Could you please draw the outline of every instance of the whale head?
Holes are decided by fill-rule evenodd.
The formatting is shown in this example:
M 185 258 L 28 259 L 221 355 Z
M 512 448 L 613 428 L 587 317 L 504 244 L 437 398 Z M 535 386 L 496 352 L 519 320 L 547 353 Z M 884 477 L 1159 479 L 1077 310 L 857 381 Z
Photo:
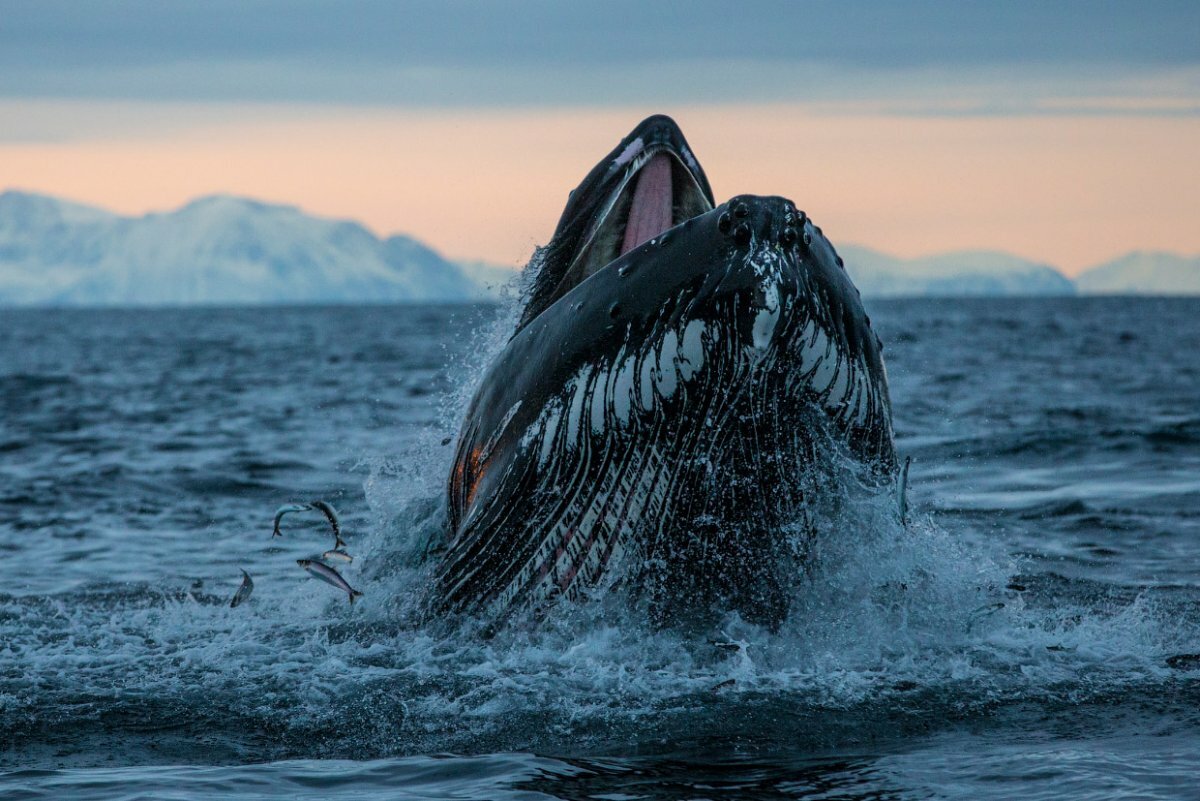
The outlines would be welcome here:
M 592 170 L 568 202 L 555 237 L 532 264 L 533 280 L 522 323 L 486 373 L 465 416 L 448 485 L 449 534 L 437 577 L 438 609 L 504 618 L 517 609 L 547 609 L 555 599 L 584 597 L 618 582 L 666 622 L 700 611 L 734 611 L 774 626 L 787 614 L 789 591 L 805 552 L 789 532 L 813 530 L 813 475 L 832 448 L 886 484 L 896 467 L 883 348 L 834 247 L 806 213 L 785 197 L 740 195 L 716 207 L 703 172 L 673 121 L 651 116 Z

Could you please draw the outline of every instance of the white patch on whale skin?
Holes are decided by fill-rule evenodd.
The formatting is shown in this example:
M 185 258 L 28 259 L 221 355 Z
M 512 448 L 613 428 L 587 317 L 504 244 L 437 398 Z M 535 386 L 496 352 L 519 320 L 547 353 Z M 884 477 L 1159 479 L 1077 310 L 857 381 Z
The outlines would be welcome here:
M 780 317 L 779 289 L 777 283 L 770 281 L 763 286 L 764 298 L 762 306 L 756 314 L 752 327 L 752 340 L 754 348 L 761 351 L 766 350 L 770 345 Z
M 849 388 L 841 400 L 838 415 L 839 420 L 847 421 L 856 416 L 864 388 L 858 372 L 858 361 L 849 365 Z
M 842 362 L 840 353 L 830 340 L 826 340 L 828 352 L 818 365 L 810 381 L 811 389 L 819 396 L 824 395 L 840 371 Z
M 598 435 L 603 434 L 606 429 L 606 411 L 608 403 L 607 393 L 609 384 L 612 378 L 612 367 L 597 373 L 597 378 L 591 393 L 591 433 Z
M 839 359 L 837 368 L 828 397 L 831 405 L 839 409 L 843 404 L 850 387 L 851 369 L 849 362 Z
M 807 374 L 820 364 L 825 361 L 831 344 L 830 340 L 820 326 L 816 325 L 812 339 L 806 347 L 801 352 L 801 372 Z
M 547 463 L 554 451 L 555 438 L 561 418 L 562 411 L 559 404 L 555 403 L 548 406 L 545 417 L 540 448 L 538 457 L 539 467 L 543 466 Z
M 796 341 L 800 366 L 800 373 L 807 373 L 815 364 L 817 357 L 812 348 L 812 341 L 818 329 L 816 322 L 810 319 L 806 324 Z
M 632 413 L 635 376 L 637 372 L 637 361 L 635 355 L 629 355 L 622 362 L 613 386 L 613 411 L 617 419 L 622 423 L 628 423 Z
M 642 356 L 639 379 L 639 396 L 642 407 L 647 411 L 653 411 L 655 404 L 655 398 L 653 386 L 656 354 L 652 351 Z
M 680 348 L 678 366 L 679 372 L 684 381 L 689 381 L 702 369 L 704 362 L 704 352 L 703 337 L 707 326 L 702 320 L 692 319 L 685 327 Z
M 659 395 L 665 399 L 670 397 L 674 394 L 678 381 L 678 375 L 675 362 L 678 354 L 678 337 L 674 330 L 668 330 L 664 336 L 659 351 L 658 364 L 655 385 Z
M 858 392 L 855 398 L 854 413 L 854 424 L 860 426 L 866 421 L 871 403 L 871 397 L 872 391 L 865 363 L 860 359 L 857 365 L 856 375 L 858 376 Z
M 643 139 L 639 137 L 633 140 L 617 157 L 614 161 L 614 166 L 622 166 L 628 163 L 638 155 L 644 148 L 644 144 Z
M 578 439 L 583 411 L 583 405 L 588 393 L 589 380 L 592 367 L 585 364 L 572 380 L 573 386 L 571 401 L 567 415 L 567 436 L 566 441 L 567 447 L 573 449 L 578 446 Z

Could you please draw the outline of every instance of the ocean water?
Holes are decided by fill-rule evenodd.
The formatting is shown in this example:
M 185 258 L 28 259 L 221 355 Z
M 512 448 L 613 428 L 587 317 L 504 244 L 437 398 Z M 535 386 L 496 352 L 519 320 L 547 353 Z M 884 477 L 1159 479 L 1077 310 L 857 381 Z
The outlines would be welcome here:
M 1112 299 L 882 301 L 867 304 L 886 346 L 899 452 L 912 457 L 909 527 L 896 524 L 889 498 L 842 504 L 821 534 L 811 575 L 778 634 L 729 619 L 722 632 L 738 649 L 642 625 L 613 608 L 578 608 L 537 630 L 510 630 L 489 641 L 418 621 L 413 613 L 427 577 L 420 556 L 441 522 L 441 495 L 459 412 L 512 312 L 494 306 L 118 311 L 0 311 L 0 769 L 3 799 L 122 798 L 1018 799 L 1200 798 L 1200 655 L 1200 588 L 1200 300 Z M 289 515 L 281 540 L 269 537 L 276 506 L 319 497 L 337 506 L 355 563 L 343 573 L 365 595 L 356 605 L 294 564 L 333 544 L 320 515 Z M 244 567 L 256 581 L 250 601 L 230 609 Z

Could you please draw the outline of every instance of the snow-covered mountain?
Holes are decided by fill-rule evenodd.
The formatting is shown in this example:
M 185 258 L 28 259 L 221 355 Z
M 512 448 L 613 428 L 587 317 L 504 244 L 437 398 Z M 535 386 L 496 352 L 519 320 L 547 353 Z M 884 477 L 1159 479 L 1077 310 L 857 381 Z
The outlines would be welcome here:
M 295 208 L 227 196 L 204 197 L 172 212 L 130 218 L 40 195 L 11 191 L 0 194 L 0 303 L 11 305 L 58 304 L 68 305 L 159 304 L 334 303 L 374 301 L 459 301 L 478 296 L 476 285 L 460 268 L 417 241 L 400 235 L 381 240 L 358 223 L 313 217 Z
M 515 269 L 484 262 L 452 263 L 418 241 L 402 235 L 381 239 L 356 222 L 313 217 L 296 208 L 222 195 L 200 198 L 175 211 L 132 218 L 42 195 L 10 191 L 0 194 L 0 305 L 117 305 L 400 302 L 459 301 L 495 298 L 516 278 Z M 840 249 L 847 269 L 864 296 L 1070 295 L 1076 293 L 1077 285 L 1049 266 L 995 251 L 967 251 L 907 260 L 848 244 Z M 1088 293 L 1200 294 L 1200 257 L 1138 252 L 1089 270 L 1078 278 L 1078 290 Z
M 1089 294 L 1123 294 L 1200 295 L 1200 256 L 1187 257 L 1171 253 L 1139 251 L 1134 252 L 1086 271 L 1077 277 L 1076 281 L 1080 291 Z
M 1075 293 L 1075 285 L 1053 267 L 1028 261 L 1006 253 L 991 251 L 962 251 L 915 259 L 900 259 L 864 247 L 849 245 L 839 248 L 848 272 L 864 296 L 883 297 L 894 296 L 964 296 L 1069 295 Z

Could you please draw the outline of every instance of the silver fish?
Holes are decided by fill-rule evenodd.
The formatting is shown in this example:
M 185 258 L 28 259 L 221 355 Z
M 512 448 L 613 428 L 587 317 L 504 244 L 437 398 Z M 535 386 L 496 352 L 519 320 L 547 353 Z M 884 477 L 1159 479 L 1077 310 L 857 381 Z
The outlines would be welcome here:
M 275 514 L 272 537 L 281 536 L 280 526 L 283 516 L 289 513 L 296 512 L 306 511 L 314 508 L 309 504 L 287 504 L 278 508 Z
M 249 599 L 254 589 L 254 584 L 249 574 L 243 569 L 243 579 L 241 584 L 232 599 L 230 607 L 234 608 Z
M 906 457 L 899 476 L 897 488 L 899 518 L 902 525 L 907 525 L 908 508 L 907 495 L 907 486 L 909 470 L 912 461 L 911 457 Z
M 313 560 L 301 559 L 296 562 L 311 575 L 339 589 L 348 593 L 350 603 L 353 604 L 356 599 L 364 594 L 352 588 L 338 572 L 329 566 Z
M 342 549 L 347 545 L 342 539 L 340 533 L 340 525 L 336 511 L 329 503 L 319 500 L 315 500 L 309 503 L 309 508 L 319 511 L 324 515 L 332 527 L 335 538 L 335 549 Z
M 353 557 L 344 550 L 336 549 L 326 551 L 322 554 L 322 558 L 327 561 L 339 561 L 347 563 L 351 563 L 353 561 Z

